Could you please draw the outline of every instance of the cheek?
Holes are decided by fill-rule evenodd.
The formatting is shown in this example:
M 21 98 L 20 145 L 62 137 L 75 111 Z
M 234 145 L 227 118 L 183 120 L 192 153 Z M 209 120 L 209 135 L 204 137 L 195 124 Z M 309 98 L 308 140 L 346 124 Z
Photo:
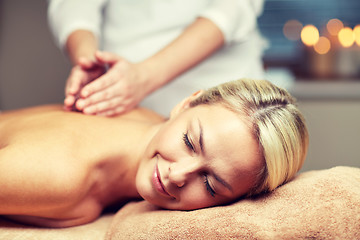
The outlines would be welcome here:
M 181 193 L 181 199 L 180 203 L 183 210 L 190 210 L 203 208 L 212 206 L 217 205 L 216 200 L 216 199 L 211 196 L 207 191 L 202 188 L 200 188 L 204 186 L 188 186 L 187 188 L 182 190 Z
M 154 165 L 153 161 L 149 160 L 145 161 L 144 161 L 140 164 L 136 177 L 136 187 L 138 192 L 143 198 L 148 195 L 151 194 L 152 190 L 151 182 L 152 170 Z
M 181 147 L 182 141 L 182 135 L 181 131 L 178 130 L 172 131 L 169 129 L 168 131 L 164 131 L 159 134 L 154 138 L 152 143 L 152 147 L 154 151 L 159 152 L 165 157 L 166 155 L 170 156 L 175 154 Z

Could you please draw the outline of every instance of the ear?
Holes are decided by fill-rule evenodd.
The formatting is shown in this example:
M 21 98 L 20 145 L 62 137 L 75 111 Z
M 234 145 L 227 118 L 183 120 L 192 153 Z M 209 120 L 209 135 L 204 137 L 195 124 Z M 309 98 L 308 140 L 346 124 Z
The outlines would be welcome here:
M 170 114 L 170 118 L 171 118 L 177 115 L 181 112 L 190 107 L 190 103 L 198 97 L 205 91 L 202 90 L 200 90 L 194 93 L 190 96 L 184 99 L 173 108 Z

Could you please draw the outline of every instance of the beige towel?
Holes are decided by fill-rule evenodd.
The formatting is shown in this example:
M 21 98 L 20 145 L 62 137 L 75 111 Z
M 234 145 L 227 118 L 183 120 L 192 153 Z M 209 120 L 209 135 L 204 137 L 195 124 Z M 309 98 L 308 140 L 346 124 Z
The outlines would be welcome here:
M 337 167 L 331 169 L 301 173 L 291 182 L 279 188 L 272 193 L 255 199 L 241 200 L 231 205 L 198 210 L 186 212 L 180 211 L 159 210 L 152 205 L 144 201 L 136 203 L 129 203 L 116 214 L 106 236 L 106 240 L 131 239 L 257 239 L 360 239 L 360 168 Z
M 279 188 L 273 193 L 254 200 L 242 200 L 232 205 L 186 212 L 157 210 L 154 206 L 145 202 L 131 203 L 120 209 L 116 215 L 105 215 L 93 223 L 76 227 L 60 229 L 45 229 L 15 224 L 0 218 L 0 240 L 13 240 L 101 240 L 106 235 L 106 240 L 129 239 L 278 239 L 360 239 L 360 168 L 337 167 L 332 169 L 302 173 L 293 181 Z

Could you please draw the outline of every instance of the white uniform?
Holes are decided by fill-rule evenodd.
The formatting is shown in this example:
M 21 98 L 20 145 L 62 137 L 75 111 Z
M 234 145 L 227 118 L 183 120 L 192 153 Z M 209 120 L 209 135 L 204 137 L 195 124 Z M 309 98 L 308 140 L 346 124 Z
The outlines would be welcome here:
M 173 81 L 149 96 L 143 101 L 142 105 L 150 108 L 160 113 L 167 114 L 174 105 L 187 96 L 199 89 L 210 87 L 225 81 L 237 79 L 242 77 L 263 78 L 262 55 L 265 46 L 265 42 L 257 30 L 257 17 L 262 13 L 263 0 L 131 0 L 49 0 L 48 14 L 50 26 L 59 46 L 63 48 L 67 38 L 72 31 L 79 29 L 91 30 L 101 41 L 101 48 L 106 51 L 113 52 L 132 62 L 139 62 L 153 55 L 177 37 L 190 24 L 199 16 L 207 18 L 214 22 L 223 32 L 226 42 L 225 46 L 201 63 L 178 77 Z

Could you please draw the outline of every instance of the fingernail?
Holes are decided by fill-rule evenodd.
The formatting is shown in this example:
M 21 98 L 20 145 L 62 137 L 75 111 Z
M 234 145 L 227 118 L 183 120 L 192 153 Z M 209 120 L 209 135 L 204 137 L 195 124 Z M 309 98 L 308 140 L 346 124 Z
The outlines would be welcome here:
M 84 108 L 85 104 L 83 100 L 79 99 L 78 101 L 77 99 L 76 106 L 79 110 L 80 110 Z
M 77 92 L 77 88 L 75 87 L 73 87 L 69 89 L 70 94 L 75 95 Z
M 71 100 L 72 99 L 68 99 L 68 98 L 64 100 L 64 105 L 68 107 L 74 104 L 73 103 Z
M 82 111 L 86 114 L 93 114 L 94 112 L 94 108 L 90 107 L 86 108 Z

